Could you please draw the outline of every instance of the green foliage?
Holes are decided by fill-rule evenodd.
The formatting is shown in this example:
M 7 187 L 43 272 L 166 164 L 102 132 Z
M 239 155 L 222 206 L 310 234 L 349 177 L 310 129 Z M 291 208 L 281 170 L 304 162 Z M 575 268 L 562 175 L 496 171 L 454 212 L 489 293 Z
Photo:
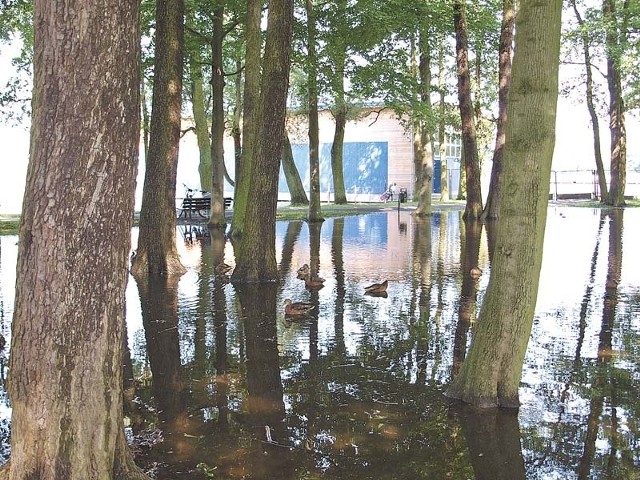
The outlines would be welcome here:
M 18 38 L 24 43 L 26 49 L 31 50 L 33 45 L 33 22 L 32 18 L 33 14 L 32 5 L 32 1 L 22 0 L 3 0 L 0 10 L 0 42 L 4 43 L 8 43 Z
M 23 0 L 4 0 L 0 12 L 0 44 L 11 44 L 20 46 L 11 63 L 15 69 L 15 75 L 11 77 L 5 85 L 0 85 L 0 121 L 11 124 L 19 124 L 30 115 L 30 108 L 33 41 L 33 19 L 32 2 Z
M 618 0 L 612 0 L 614 15 L 609 17 L 603 13 L 601 4 L 594 5 L 584 0 L 571 1 L 565 16 L 565 28 L 563 32 L 562 60 L 565 64 L 576 65 L 584 65 L 584 40 L 588 44 L 592 65 L 596 72 L 606 73 L 607 56 L 620 66 L 625 110 L 630 111 L 640 108 L 640 83 L 636 73 L 640 67 L 640 37 L 637 33 L 640 29 L 640 5 L 636 2 L 625 2 Z M 572 95 L 579 102 L 584 101 L 584 80 L 583 67 L 563 83 L 562 93 L 566 96 Z M 604 117 L 607 113 L 607 106 L 603 99 L 608 97 L 604 75 L 597 75 L 594 87 L 594 98 L 599 108 L 599 114 Z M 605 40 L 609 31 L 614 42 L 607 45 Z

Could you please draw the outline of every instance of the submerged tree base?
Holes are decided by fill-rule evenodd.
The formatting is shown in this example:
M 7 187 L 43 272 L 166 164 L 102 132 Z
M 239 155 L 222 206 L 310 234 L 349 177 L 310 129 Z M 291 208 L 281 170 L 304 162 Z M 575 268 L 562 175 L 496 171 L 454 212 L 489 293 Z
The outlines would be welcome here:
M 133 257 L 131 264 L 131 274 L 137 279 L 150 276 L 156 276 L 167 277 L 180 276 L 186 273 L 186 269 L 182 264 L 178 256 L 169 256 L 164 259 L 163 262 L 151 264 L 148 256 L 143 252 L 132 255 Z
M 463 393 L 451 388 L 444 393 L 445 397 L 449 398 L 453 400 L 457 400 L 463 403 L 468 404 L 481 409 L 496 408 L 500 406 L 497 397 L 484 397 L 464 395 Z

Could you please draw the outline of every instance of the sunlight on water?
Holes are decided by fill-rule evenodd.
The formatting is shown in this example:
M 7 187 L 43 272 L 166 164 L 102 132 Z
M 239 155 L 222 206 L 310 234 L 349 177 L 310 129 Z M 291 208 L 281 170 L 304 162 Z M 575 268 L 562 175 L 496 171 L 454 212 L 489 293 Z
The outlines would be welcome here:
M 219 262 L 235 265 L 231 243 L 215 238 L 202 226 L 178 225 L 178 248 L 187 272 L 174 289 L 142 299 L 132 277 L 127 288 L 127 321 L 132 364 L 137 380 L 137 401 L 128 407 L 140 463 L 163 479 L 200 479 L 209 466 L 225 478 L 397 478 L 494 478 L 505 467 L 510 478 L 633 478 L 640 464 L 637 452 L 640 366 L 640 251 L 634 246 L 640 235 L 640 209 L 629 209 L 617 217 L 595 209 L 549 206 L 544 251 L 534 323 L 522 373 L 519 414 L 496 412 L 481 419 L 448 404 L 442 394 L 470 344 L 491 272 L 488 233 L 461 223 L 461 212 L 434 213 L 429 220 L 418 222 L 406 211 L 327 219 L 316 232 L 303 222 L 278 222 L 276 252 L 282 279 L 278 285 L 238 288 L 214 271 Z M 0 294 L 3 333 L 8 339 L 15 279 L 16 236 L 1 239 Z M 309 291 L 295 273 L 305 263 L 326 281 L 321 289 Z M 307 318 L 285 317 L 283 307 L 286 298 L 315 305 Z M 365 286 L 387 280 L 386 296 L 365 296 Z M 8 421 L 8 402 L 4 401 L 0 416 Z M 471 276 L 471 267 L 482 269 L 478 279 Z M 138 243 L 135 228 L 131 244 Z

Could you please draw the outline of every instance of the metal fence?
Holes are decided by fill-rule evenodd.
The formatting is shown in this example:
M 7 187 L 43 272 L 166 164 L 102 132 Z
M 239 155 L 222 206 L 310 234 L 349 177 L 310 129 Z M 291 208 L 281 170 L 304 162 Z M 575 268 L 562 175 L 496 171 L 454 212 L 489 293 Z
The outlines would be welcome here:
M 550 187 L 550 195 L 552 199 L 575 198 L 583 198 L 600 199 L 600 191 L 597 172 L 596 170 L 554 170 L 551 172 Z M 625 196 L 633 198 L 640 198 L 640 172 L 631 171 L 627 173 L 627 178 L 625 192 Z M 605 174 L 607 181 L 607 185 L 611 181 L 607 170 Z

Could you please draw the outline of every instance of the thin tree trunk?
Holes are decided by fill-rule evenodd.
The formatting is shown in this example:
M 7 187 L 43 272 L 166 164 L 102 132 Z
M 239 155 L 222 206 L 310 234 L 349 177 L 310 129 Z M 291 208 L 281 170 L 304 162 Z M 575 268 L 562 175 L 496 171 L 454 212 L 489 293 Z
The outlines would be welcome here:
M 586 101 L 588 110 L 591 120 L 593 131 L 593 135 L 594 155 L 598 177 L 598 181 L 600 192 L 600 202 L 605 203 L 608 197 L 608 188 L 605 173 L 600 138 L 600 131 L 598 114 L 594 103 L 593 80 L 593 71 L 591 59 L 590 44 L 590 39 L 587 32 L 584 30 L 581 36 L 585 64 L 586 84 Z M 576 4 L 575 0 L 571 0 L 571 4 L 579 26 L 583 26 L 584 22 Z
M 344 164 L 343 160 L 345 132 L 349 108 L 346 101 L 344 84 L 346 57 L 346 49 L 345 40 L 343 35 L 335 35 L 333 41 L 335 44 L 335 52 L 333 56 L 335 60 L 335 70 L 331 80 L 333 87 L 335 98 L 335 109 L 333 113 L 335 121 L 335 128 L 333 141 L 331 149 L 331 162 L 333 182 L 334 198 L 334 204 L 347 204 L 346 190 L 344 179 Z M 338 31 L 342 33 L 346 32 L 345 19 L 347 6 L 345 0 L 339 0 L 336 4 L 336 18 L 332 21 L 337 23 Z
M 236 60 L 236 73 L 234 81 L 235 83 L 235 102 L 233 111 L 232 126 L 232 134 L 234 145 L 234 165 L 238 165 L 240 161 L 242 152 L 242 132 L 241 128 L 242 108 L 243 101 L 242 100 L 242 66 L 240 60 Z M 235 187 L 235 182 L 228 174 L 225 163 L 225 179 L 229 182 L 231 186 Z
M 446 152 L 446 138 L 445 134 L 446 120 L 446 105 L 445 101 L 446 85 L 446 81 L 444 61 L 444 47 L 443 35 L 439 39 L 438 62 L 438 67 L 439 71 L 438 76 L 439 100 L 439 119 L 438 134 L 440 163 L 441 167 L 440 172 L 441 190 L 440 201 L 449 201 L 448 168 L 448 164 Z
M 140 134 L 140 57 L 138 1 L 66 2 L 34 2 L 34 62 L 33 107 L 30 157 L 21 222 L 8 384 L 12 410 L 10 462 L 3 467 L 0 477 L 18 480 L 31 478 L 77 480 L 104 478 L 146 478 L 134 465 L 124 439 L 123 420 L 123 377 L 124 311 Z
M 206 110 L 204 88 L 203 89 L 202 60 L 198 50 L 195 50 L 190 53 L 191 91 L 195 132 L 198 146 L 199 156 L 199 164 L 198 168 L 200 181 L 200 189 L 211 192 L 212 167 L 211 152 L 211 145 Z
M 181 275 L 186 271 L 180 261 L 176 247 L 176 213 L 175 204 L 176 180 L 181 124 L 184 18 L 184 5 L 182 0 L 159 0 L 156 15 L 156 46 L 150 144 L 146 167 L 139 227 L 138 248 L 132 264 L 132 273 L 137 276 L 150 276 Z
M 481 306 L 480 319 L 469 352 L 460 372 L 446 392 L 448 396 L 483 407 L 517 407 L 519 403 L 518 391 L 524 359 L 533 321 L 539 280 L 547 210 L 551 164 L 555 140 L 555 135 L 562 1 L 538 2 L 534 0 L 522 0 L 517 18 L 516 42 L 511 90 L 508 104 L 504 164 L 504 180 L 510 184 L 510 194 L 501 199 L 500 217 L 497 227 L 497 241 L 489 284 Z
M 140 100 L 142 116 L 142 126 L 143 130 L 142 134 L 143 138 L 144 152 L 143 151 L 145 163 L 148 157 L 149 145 L 149 139 L 150 123 L 149 112 L 147 106 L 147 100 L 146 89 L 145 84 L 146 80 L 142 74 L 140 84 L 140 92 L 141 98 Z
M 331 149 L 331 160 L 334 191 L 334 204 L 347 204 L 347 199 L 344 178 L 343 156 L 344 148 L 344 141 L 347 118 L 347 108 L 342 91 L 342 97 L 337 99 L 338 105 L 334 113 L 335 123 L 335 128 L 333 141 Z
M 465 159 L 466 187 L 466 206 L 464 215 L 465 219 L 479 219 L 482 213 L 482 199 L 480 179 L 480 173 L 473 105 L 471 94 L 471 86 L 468 56 L 467 24 L 465 14 L 465 0 L 455 0 L 454 5 L 454 21 L 456 36 L 456 59 L 458 82 L 458 97 L 462 128 L 462 139 Z
M 308 218 L 309 222 L 321 221 L 325 220 L 321 217 L 320 189 L 319 135 L 318 106 L 318 70 L 316 48 L 316 22 L 314 10 L 313 0 L 305 0 L 307 19 L 308 51 L 307 69 L 308 73 L 308 124 L 310 179 L 310 198 Z
M 429 122 L 421 121 L 419 125 L 419 141 L 420 145 L 418 149 L 419 155 L 415 162 L 417 194 L 418 205 L 413 214 L 419 216 L 425 216 L 430 215 L 431 209 L 433 186 L 433 150 Z M 418 66 L 419 80 L 419 95 L 422 107 L 426 111 L 431 112 L 431 84 L 432 76 L 430 66 L 431 49 L 429 43 L 429 33 L 426 27 L 421 24 L 419 32 L 419 62 Z
M 301 179 L 297 168 L 295 164 L 291 144 L 288 135 L 285 133 L 283 140 L 282 159 L 282 164 L 284 173 L 291 198 L 290 203 L 292 206 L 297 205 L 304 205 L 308 206 L 309 202 Z
M 503 15 L 500 38 L 499 51 L 499 65 L 498 78 L 499 82 L 498 103 L 498 113 L 495 144 L 492 163 L 491 177 L 487 201 L 482 216 L 482 220 L 498 218 L 500 200 L 502 185 L 502 166 L 505 137 L 506 113 L 508 94 L 511 81 L 511 58 L 515 17 L 514 0 L 503 0 Z
M 223 45 L 224 33 L 223 29 L 224 9 L 224 2 L 219 2 L 214 12 L 213 21 L 213 32 L 211 45 L 212 53 L 212 99 L 211 156 L 212 163 L 211 198 L 211 206 L 209 222 L 209 226 L 213 228 L 226 228 L 224 197 L 224 135 L 225 127 L 224 94 Z

